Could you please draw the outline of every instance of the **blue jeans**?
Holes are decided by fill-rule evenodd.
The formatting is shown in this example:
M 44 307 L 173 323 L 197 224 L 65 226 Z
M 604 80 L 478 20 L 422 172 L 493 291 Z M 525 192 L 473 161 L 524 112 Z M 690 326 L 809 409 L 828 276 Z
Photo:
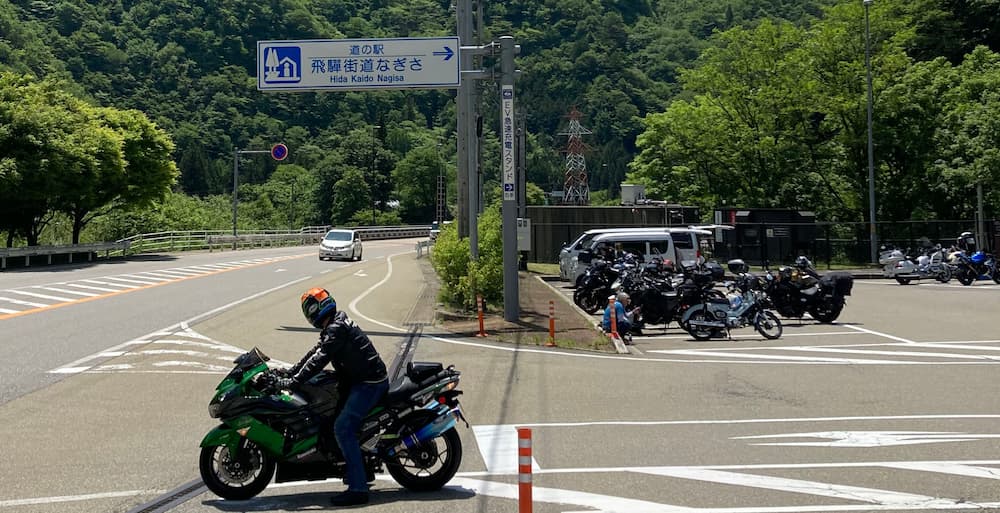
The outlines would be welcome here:
M 358 437 L 362 419 L 366 416 L 388 390 L 388 380 L 376 384 L 362 383 L 352 385 L 343 408 L 336 419 L 334 425 L 334 435 L 343 454 L 346 466 L 346 478 L 349 491 L 368 492 L 367 480 Z

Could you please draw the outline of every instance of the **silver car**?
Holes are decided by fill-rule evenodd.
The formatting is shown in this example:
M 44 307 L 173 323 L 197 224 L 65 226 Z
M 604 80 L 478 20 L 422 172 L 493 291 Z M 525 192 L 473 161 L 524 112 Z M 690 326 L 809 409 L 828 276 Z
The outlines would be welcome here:
M 334 229 L 327 232 L 320 244 L 319 251 L 319 259 L 321 260 L 337 258 L 341 259 L 356 260 L 360 261 L 362 258 L 363 250 L 361 238 L 359 232 L 349 229 Z

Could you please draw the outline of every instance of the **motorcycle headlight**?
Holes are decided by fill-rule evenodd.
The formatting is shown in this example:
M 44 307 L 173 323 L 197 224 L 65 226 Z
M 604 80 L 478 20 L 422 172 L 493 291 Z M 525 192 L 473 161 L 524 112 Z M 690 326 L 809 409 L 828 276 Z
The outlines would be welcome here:
M 209 405 L 208 410 L 211 418 L 218 418 L 221 411 L 222 407 L 221 403 L 212 401 Z

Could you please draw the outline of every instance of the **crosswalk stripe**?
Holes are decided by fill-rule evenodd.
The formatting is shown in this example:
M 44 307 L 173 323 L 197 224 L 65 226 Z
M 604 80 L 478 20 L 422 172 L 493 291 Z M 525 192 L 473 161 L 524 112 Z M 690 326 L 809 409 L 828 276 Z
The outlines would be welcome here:
M 173 278 L 165 278 L 152 276 L 145 272 L 141 272 L 128 275 L 122 275 L 126 277 L 137 278 L 144 280 L 152 280 L 158 282 L 166 282 L 173 281 Z
M 100 282 L 102 281 L 93 280 L 87 279 L 89 280 L 81 280 L 87 283 L 91 283 L 101 285 L 111 286 L 118 287 L 122 287 L 130 289 L 135 289 L 140 287 L 135 285 L 131 285 L 116 283 Z
M 0 308 L 0 313 L 7 314 L 18 313 L 19 311 Z
M 144 285 L 152 285 L 156 282 L 145 281 L 116 277 L 106 277 L 102 279 L 118 281 L 129 283 Z
M 47 299 L 55 301 L 69 302 L 75 299 L 56 296 L 36 293 L 20 290 L 12 289 L 7 291 L 12 293 Z
M 880 466 L 891 468 L 922 471 L 989 479 L 1000 480 L 1000 471 L 995 468 L 961 464 L 950 462 L 896 462 L 898 463 L 886 464 Z
M 74 283 L 70 283 L 65 285 L 80 288 L 84 288 L 92 290 L 96 290 L 104 292 L 118 292 L 122 289 L 111 289 L 79 284 Z
M 20 305 L 36 307 L 45 307 L 49 305 L 19 300 L 11 298 L 5 297 L 0 297 L 0 301 L 5 301 Z
M 99 296 L 98 294 L 76 291 L 61 289 L 51 287 L 37 286 L 35 288 L 68 294 L 78 295 L 88 297 L 95 297 Z

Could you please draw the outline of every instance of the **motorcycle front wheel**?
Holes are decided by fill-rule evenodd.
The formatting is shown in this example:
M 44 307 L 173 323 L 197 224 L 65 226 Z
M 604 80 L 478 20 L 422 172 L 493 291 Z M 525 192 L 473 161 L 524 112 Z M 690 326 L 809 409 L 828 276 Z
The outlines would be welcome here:
M 896 280 L 900 285 L 907 285 L 910 283 L 911 279 L 909 278 L 905 278 L 897 277 Z
M 704 341 L 708 340 L 712 337 L 716 330 L 709 326 L 698 326 L 690 324 L 691 321 L 708 322 L 714 322 L 714 319 L 711 319 L 704 308 L 702 308 L 691 315 L 685 328 L 692 337 L 699 341 Z
M 247 500 L 257 495 L 266 488 L 273 476 L 275 469 L 275 461 L 252 441 L 244 439 L 239 447 L 239 454 L 232 454 L 227 446 L 203 447 L 199 459 L 199 468 L 202 479 L 210 491 L 227 500 Z
M 399 452 L 391 458 L 386 459 L 386 468 L 389 474 L 402 486 L 412 491 L 422 492 L 439 490 L 454 476 L 458 469 L 462 458 L 462 442 L 454 426 L 430 441 Z
M 574 292 L 574 303 L 587 313 L 590 314 L 595 314 L 605 304 L 597 299 L 599 295 L 594 291 L 578 288 Z
M 779 320 L 772 312 L 764 310 L 757 313 L 754 322 L 754 327 L 761 335 L 770 340 L 778 339 L 783 332 L 783 327 Z

